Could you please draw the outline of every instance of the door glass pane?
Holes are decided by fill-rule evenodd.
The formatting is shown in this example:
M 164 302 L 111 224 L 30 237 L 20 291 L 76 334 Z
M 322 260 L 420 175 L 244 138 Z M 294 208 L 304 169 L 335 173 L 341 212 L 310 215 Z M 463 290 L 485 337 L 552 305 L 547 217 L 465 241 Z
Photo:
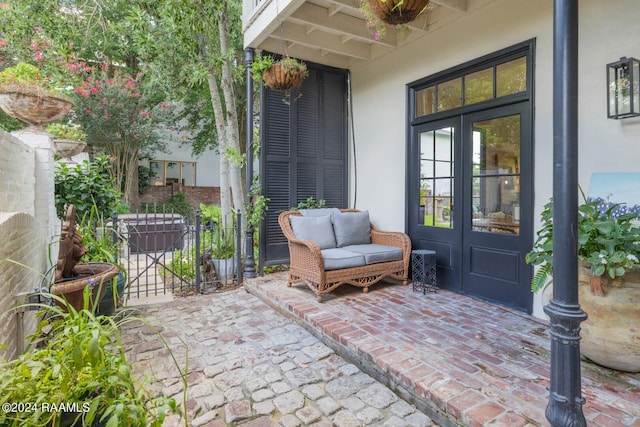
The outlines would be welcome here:
M 496 96 L 500 97 L 516 93 L 524 92 L 526 89 L 526 74 L 527 68 L 526 57 L 522 57 L 517 59 L 501 64 L 496 67 Z
M 163 168 L 165 163 L 161 161 L 150 161 L 150 169 L 153 185 L 157 186 L 161 186 L 165 185 L 164 178 L 164 172 Z
M 182 181 L 185 186 L 196 186 L 195 179 L 195 163 L 187 162 L 182 163 Z
M 416 92 L 416 117 L 418 117 L 434 113 L 435 111 L 435 88 L 436 87 L 433 86 L 420 90 Z
M 425 132 L 420 135 L 420 149 L 421 153 L 420 166 L 420 188 L 418 224 L 446 228 L 453 228 L 452 216 L 453 210 L 453 202 L 454 164 L 452 156 L 454 133 L 453 128 L 443 128 L 431 131 Z
M 437 87 L 438 111 L 443 111 L 462 106 L 462 78 L 457 78 L 452 80 L 438 84 Z
M 472 229 L 485 232 L 519 234 L 520 207 L 520 115 L 514 115 L 473 123 L 472 196 Z
M 469 74 L 465 76 L 465 99 L 464 101 L 465 105 L 472 104 L 493 98 L 493 67 Z
M 178 162 L 166 162 L 166 184 L 175 183 L 180 183 L 180 166 Z

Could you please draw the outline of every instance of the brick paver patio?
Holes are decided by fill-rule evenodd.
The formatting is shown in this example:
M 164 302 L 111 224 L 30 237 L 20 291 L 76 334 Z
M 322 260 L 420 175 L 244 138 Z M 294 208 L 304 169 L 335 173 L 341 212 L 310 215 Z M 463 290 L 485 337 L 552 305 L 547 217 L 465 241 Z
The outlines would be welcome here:
M 412 291 L 412 287 L 382 283 L 371 288 L 368 295 L 353 287 L 344 286 L 318 304 L 313 293 L 301 284 L 287 289 L 285 272 L 245 281 L 245 288 L 260 297 L 278 311 L 294 319 L 352 363 L 393 389 L 441 425 L 498 426 L 519 426 L 548 425 L 544 413 L 548 401 L 549 369 L 549 347 L 548 324 L 523 313 L 443 290 L 425 295 Z M 582 361 L 582 390 L 586 401 L 583 410 L 589 426 L 640 426 L 640 375 L 613 371 Z

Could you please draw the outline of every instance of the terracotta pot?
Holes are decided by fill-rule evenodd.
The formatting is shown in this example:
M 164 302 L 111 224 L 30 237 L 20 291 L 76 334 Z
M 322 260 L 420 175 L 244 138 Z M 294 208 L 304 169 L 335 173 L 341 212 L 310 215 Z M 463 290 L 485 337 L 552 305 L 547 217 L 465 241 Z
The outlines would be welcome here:
M 581 353 L 590 360 L 600 365 L 617 370 L 631 372 L 640 372 L 640 269 L 636 268 L 626 273 L 621 284 L 612 280 L 607 276 L 602 276 L 602 285 L 605 295 L 601 296 L 594 295 L 591 290 L 589 269 L 580 265 L 579 272 L 579 301 L 582 308 L 588 315 L 588 319 L 581 324 Z
M 28 85 L 8 84 L 0 87 L 0 107 L 10 116 L 34 126 L 38 126 L 57 121 L 64 117 L 70 110 L 72 106 L 71 99 L 63 95 L 35 85 Z
M 80 153 L 86 146 L 86 142 L 82 141 L 72 140 L 66 139 L 54 138 L 54 142 L 55 152 L 59 157 L 66 158 L 70 158 Z
M 390 25 L 400 25 L 405 24 L 414 20 L 425 10 L 430 0 L 403 0 L 401 5 L 399 5 L 400 0 L 388 0 L 384 1 L 378 0 L 368 0 L 371 11 L 382 21 Z
M 92 298 L 90 308 L 99 304 L 105 293 L 109 282 L 118 275 L 119 269 L 115 264 L 100 262 L 76 264 L 70 278 L 65 278 L 57 281 L 52 285 L 50 290 L 52 294 L 63 297 L 71 306 L 77 310 L 83 309 L 84 305 L 84 291 L 85 287 L 90 286 L 92 290 Z M 56 301 L 57 304 L 63 308 L 65 307 Z
M 303 72 L 300 72 L 298 69 L 290 67 L 286 67 L 279 63 L 275 63 L 263 72 L 263 79 L 266 85 L 271 89 L 284 91 L 293 89 L 301 85 L 304 78 Z

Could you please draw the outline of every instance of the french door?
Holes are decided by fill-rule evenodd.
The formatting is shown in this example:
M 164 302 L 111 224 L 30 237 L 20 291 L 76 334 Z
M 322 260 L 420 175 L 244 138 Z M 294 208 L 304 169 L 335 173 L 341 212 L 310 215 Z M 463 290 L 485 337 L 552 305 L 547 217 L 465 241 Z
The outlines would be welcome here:
M 412 127 L 408 217 L 409 231 L 414 248 L 435 250 L 437 255 L 439 286 L 458 292 L 468 294 L 526 311 L 531 311 L 532 295 L 530 291 L 531 267 L 525 263 L 525 255 L 532 243 L 532 223 L 531 206 L 532 194 L 531 127 L 528 102 L 492 108 L 419 125 Z

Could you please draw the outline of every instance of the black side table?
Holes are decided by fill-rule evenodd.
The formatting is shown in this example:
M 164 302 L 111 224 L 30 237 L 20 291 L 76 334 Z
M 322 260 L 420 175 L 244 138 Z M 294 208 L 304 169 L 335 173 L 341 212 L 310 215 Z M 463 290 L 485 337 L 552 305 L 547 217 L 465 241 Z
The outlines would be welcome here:
M 436 252 L 431 250 L 413 250 L 411 256 L 413 287 L 413 291 L 418 291 L 422 290 L 423 294 L 427 292 L 437 292 L 436 269 Z

